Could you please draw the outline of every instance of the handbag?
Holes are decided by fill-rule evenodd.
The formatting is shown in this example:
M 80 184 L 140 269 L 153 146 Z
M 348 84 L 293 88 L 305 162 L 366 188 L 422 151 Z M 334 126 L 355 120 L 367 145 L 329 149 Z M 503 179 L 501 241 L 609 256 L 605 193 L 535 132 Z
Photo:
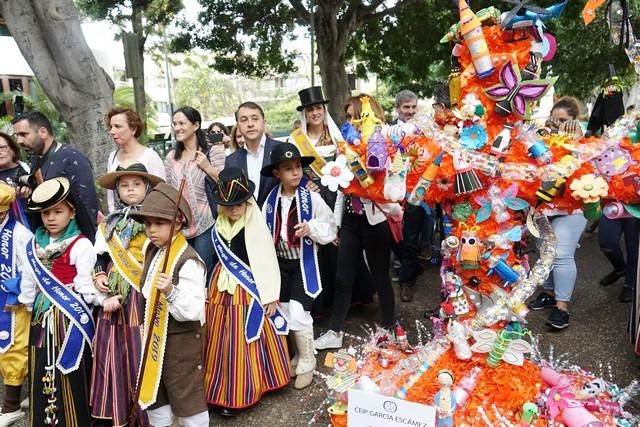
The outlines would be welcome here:
M 394 243 L 399 244 L 403 239 L 403 215 L 387 215 L 380 207 L 377 203 L 373 202 L 376 207 L 385 215 L 391 234 Z

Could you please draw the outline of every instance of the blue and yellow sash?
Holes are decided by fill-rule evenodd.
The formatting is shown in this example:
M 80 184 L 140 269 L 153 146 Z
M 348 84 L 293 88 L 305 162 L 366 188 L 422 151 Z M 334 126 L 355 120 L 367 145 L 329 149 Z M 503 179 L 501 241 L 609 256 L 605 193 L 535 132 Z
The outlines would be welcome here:
M 318 270 L 317 253 L 314 241 L 307 236 L 301 239 L 300 256 L 300 262 L 305 293 L 314 299 L 321 293 L 322 289 L 320 275 Z M 312 220 L 312 204 L 310 191 L 299 185 L 296 191 L 296 202 L 298 218 L 298 224 Z M 267 224 L 275 242 L 279 236 L 275 236 L 276 231 L 276 211 L 278 208 L 278 201 L 280 197 L 280 185 L 272 190 L 268 196 L 265 204 Z
M 41 262 L 36 254 L 35 238 L 32 238 L 27 247 L 27 259 L 37 281 L 41 292 L 66 316 L 70 323 L 56 362 L 57 367 L 64 375 L 78 369 L 83 354 L 85 343 L 91 348 L 95 327 L 91 312 L 80 296 L 60 282 Z
M 215 227 L 212 231 L 212 240 L 218 257 L 223 267 L 252 298 L 247 317 L 245 327 L 245 340 L 249 343 L 259 339 L 263 324 L 264 318 L 264 310 L 262 306 L 258 289 L 255 282 L 254 277 L 249 267 L 230 250 L 222 241 Z M 278 306 L 275 313 L 269 319 L 275 328 L 277 333 L 281 335 L 288 335 L 288 321 Z
M 10 308 L 19 305 L 18 296 L 20 293 L 20 276 L 15 267 L 15 261 L 13 251 L 14 247 L 13 243 L 14 233 L 14 229 L 16 222 L 13 216 L 10 216 L 0 235 L 0 354 L 5 352 L 14 344 L 15 318 L 15 312 Z

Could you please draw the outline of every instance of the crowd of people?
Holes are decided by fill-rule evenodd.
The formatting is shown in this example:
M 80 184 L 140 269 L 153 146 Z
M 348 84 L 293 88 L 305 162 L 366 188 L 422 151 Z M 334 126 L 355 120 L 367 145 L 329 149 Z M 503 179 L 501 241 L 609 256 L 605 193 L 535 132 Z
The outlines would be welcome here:
M 139 426 L 170 426 L 176 416 L 183 426 L 208 426 L 210 407 L 227 417 L 255 404 L 264 393 L 286 386 L 293 378 L 296 390 L 310 386 L 316 366 L 316 350 L 342 348 L 347 310 L 356 301 L 372 302 L 371 293 L 377 293 L 381 327 L 392 330 L 397 318 L 392 273 L 397 277 L 401 302 L 413 301 L 416 282 L 422 271 L 421 250 L 433 246 L 435 224 L 442 221 L 439 206 L 382 203 L 330 190 L 321 184 L 322 167 L 337 157 L 341 131 L 330 115 L 320 87 L 300 90 L 299 122 L 285 143 L 267 137 L 264 111 L 256 102 L 243 102 L 235 112 L 236 125 L 230 130 L 216 121 L 203 130 L 201 113 L 189 106 L 176 110 L 171 117 L 176 143 L 165 159 L 139 141 L 144 128 L 139 114 L 127 108 L 115 108 L 105 116 L 115 147 L 96 183 L 107 192 L 108 214 L 100 215 L 93 171 L 88 158 L 74 147 L 56 142 L 50 121 L 39 112 L 27 112 L 13 120 L 15 137 L 0 133 L 0 249 L 5 305 L 13 307 L 0 321 L 14 325 L 0 339 L 0 370 L 5 386 L 0 426 L 8 426 L 24 417 L 21 404 L 22 383 L 28 378 L 30 425 L 89 426 L 124 426 L 133 418 Z M 528 304 L 534 310 L 553 308 L 546 323 L 559 330 L 569 325 L 568 306 L 576 280 L 575 252 L 587 222 L 581 212 L 555 211 L 551 205 L 547 212 L 559 241 L 554 269 L 542 292 Z M 599 282 L 606 287 L 625 277 L 620 302 L 631 302 L 635 287 L 638 250 L 638 219 L 602 219 L 599 224 L 599 243 L 614 269 Z M 581 136 L 577 105 L 570 99 L 560 99 L 552 110 L 547 127 Z M 404 89 L 395 96 L 396 124 L 410 121 L 417 112 L 418 96 Z M 451 108 L 447 89 L 437 88 L 434 94 L 435 121 L 446 126 Z M 364 94 L 350 97 L 344 105 L 346 120 L 358 126 Z M 319 313 L 329 314 L 329 330 L 314 334 L 314 317 Z M 379 122 L 385 121 L 384 111 L 373 97 L 366 95 Z M 33 157 L 30 166 L 19 159 L 22 147 Z M 626 260 L 618 243 L 623 233 L 626 241 Z

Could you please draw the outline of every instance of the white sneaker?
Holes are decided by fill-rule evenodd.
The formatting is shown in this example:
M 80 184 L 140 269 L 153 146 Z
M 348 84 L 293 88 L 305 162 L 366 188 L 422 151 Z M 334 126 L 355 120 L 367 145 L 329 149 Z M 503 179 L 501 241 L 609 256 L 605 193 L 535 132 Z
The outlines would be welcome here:
M 328 330 L 323 334 L 318 337 L 314 342 L 314 346 L 316 350 L 333 349 L 338 349 L 342 347 L 343 337 L 344 334 L 341 332 L 336 332 L 332 330 Z
M 12 425 L 25 417 L 25 413 L 20 410 L 16 410 L 16 411 L 8 413 L 0 413 L 0 427 L 7 427 Z

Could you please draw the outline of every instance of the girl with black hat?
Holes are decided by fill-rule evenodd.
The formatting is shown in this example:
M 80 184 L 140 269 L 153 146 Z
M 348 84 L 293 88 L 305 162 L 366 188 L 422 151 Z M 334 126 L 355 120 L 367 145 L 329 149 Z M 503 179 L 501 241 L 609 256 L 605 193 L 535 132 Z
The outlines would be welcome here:
M 286 386 L 290 382 L 289 361 L 285 335 L 289 332 L 287 322 L 278 307 L 281 279 L 274 246 L 267 226 L 253 197 L 255 186 L 240 168 L 225 168 L 220 174 L 212 195 L 219 208 L 219 214 L 212 236 L 215 250 L 220 262 L 214 271 L 209 290 L 207 310 L 207 341 L 205 355 L 205 391 L 208 402 L 221 408 L 221 415 L 231 416 L 233 409 L 245 408 L 255 404 L 265 392 Z
M 146 239 L 145 227 L 129 215 L 139 210 L 148 192 L 164 179 L 149 173 L 144 165 L 137 161 L 125 160 L 114 171 L 99 178 L 98 182 L 101 187 L 113 191 L 116 209 L 99 225 L 94 247 L 98 256 L 94 276 L 94 284 L 97 290 L 109 296 L 101 302 L 102 308 L 97 317 L 97 321 L 91 387 L 91 401 L 92 415 L 99 420 L 99 425 L 109 425 L 122 426 L 127 424 L 137 380 L 142 343 L 142 320 L 144 316 L 144 304 L 140 289 L 143 260 L 143 245 Z M 137 414 L 139 427 L 149 426 L 146 414 L 141 411 Z
M 44 225 L 37 228 L 34 237 L 26 247 L 28 264 L 22 278 L 20 301 L 32 309 L 32 317 L 29 342 L 30 362 L 30 420 L 32 425 L 86 426 L 91 424 L 88 393 L 91 364 L 91 347 L 95 329 L 92 311 L 87 304 L 94 304 L 100 301 L 101 294 L 93 287 L 93 267 L 97 258 L 92 243 L 84 234 L 93 231 L 84 229 L 90 223 L 88 218 L 79 218 L 84 209 L 77 210 L 68 179 L 61 177 L 46 180 L 34 190 L 27 203 L 27 209 L 32 212 L 39 212 Z

